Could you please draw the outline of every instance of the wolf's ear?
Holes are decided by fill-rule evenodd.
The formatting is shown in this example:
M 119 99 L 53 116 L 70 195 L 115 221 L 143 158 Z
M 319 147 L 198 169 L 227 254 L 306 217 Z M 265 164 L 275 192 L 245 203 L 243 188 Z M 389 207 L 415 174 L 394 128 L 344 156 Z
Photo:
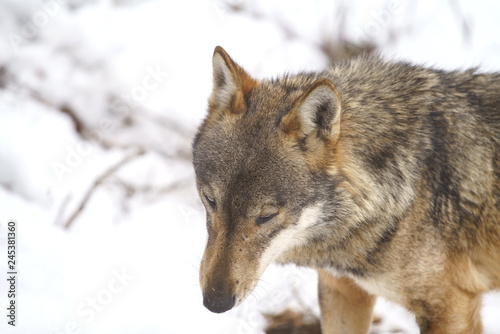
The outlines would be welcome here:
M 209 111 L 220 110 L 228 110 L 232 113 L 242 113 L 245 109 L 245 95 L 249 93 L 256 86 L 257 82 L 253 79 L 237 64 L 232 60 L 222 47 L 218 46 L 214 49 L 213 62 L 213 90 L 209 102 L 210 106 Z
M 327 79 L 319 79 L 312 84 L 305 93 L 303 93 L 295 103 L 292 109 L 283 119 L 281 123 L 281 129 L 287 134 L 293 135 L 299 138 L 304 138 L 310 135 L 315 134 L 319 139 L 336 141 L 340 132 L 341 99 L 338 92 L 331 81 Z

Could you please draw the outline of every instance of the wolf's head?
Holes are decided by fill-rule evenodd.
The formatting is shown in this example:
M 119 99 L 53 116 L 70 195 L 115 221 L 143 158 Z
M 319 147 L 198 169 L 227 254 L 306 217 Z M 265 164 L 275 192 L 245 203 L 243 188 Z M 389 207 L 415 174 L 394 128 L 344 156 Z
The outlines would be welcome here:
M 337 182 L 332 176 L 333 160 L 335 159 L 340 128 L 341 103 L 337 90 L 329 80 L 317 78 L 314 74 L 285 77 L 279 80 L 257 81 L 251 77 L 227 55 L 221 47 L 216 47 L 213 58 L 213 89 L 209 102 L 208 115 L 201 126 L 193 144 L 193 159 L 199 193 L 206 210 L 208 240 L 200 268 L 200 281 L 206 307 L 213 312 L 225 312 L 243 300 L 253 289 L 266 267 L 275 260 L 286 261 L 287 253 L 303 248 L 321 233 L 321 225 L 324 221 L 331 220 L 335 206 L 333 197 Z

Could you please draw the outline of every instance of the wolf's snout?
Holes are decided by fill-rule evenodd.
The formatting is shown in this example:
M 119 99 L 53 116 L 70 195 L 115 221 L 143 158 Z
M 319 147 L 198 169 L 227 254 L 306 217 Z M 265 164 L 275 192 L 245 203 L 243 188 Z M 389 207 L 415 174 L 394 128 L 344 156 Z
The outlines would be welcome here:
M 216 292 L 212 291 L 212 293 L 208 293 L 204 295 L 203 304 L 206 308 L 212 312 L 217 313 L 222 313 L 227 311 L 231 309 L 235 304 L 235 295 L 227 294 L 223 294 Z

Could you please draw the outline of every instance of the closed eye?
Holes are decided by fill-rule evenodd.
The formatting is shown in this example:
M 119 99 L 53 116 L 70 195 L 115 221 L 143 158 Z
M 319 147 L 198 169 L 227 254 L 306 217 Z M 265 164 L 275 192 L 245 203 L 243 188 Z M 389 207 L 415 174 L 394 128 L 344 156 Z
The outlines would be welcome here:
M 269 221 L 274 218 L 277 214 L 278 213 L 276 213 L 269 215 L 265 216 L 261 216 L 256 219 L 256 223 L 259 225 L 261 225 Z
M 205 199 L 212 209 L 215 210 L 216 208 L 216 204 L 215 200 L 211 198 L 205 194 L 205 196 L 204 194 Z

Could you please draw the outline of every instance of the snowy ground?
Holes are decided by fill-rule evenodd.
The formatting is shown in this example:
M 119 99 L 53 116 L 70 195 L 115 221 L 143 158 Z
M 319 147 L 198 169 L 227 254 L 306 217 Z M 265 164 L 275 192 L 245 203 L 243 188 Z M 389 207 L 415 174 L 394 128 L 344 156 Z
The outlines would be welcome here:
M 290 307 L 318 312 L 315 274 L 305 269 L 270 267 L 254 293 L 243 305 L 223 315 L 214 315 L 203 308 L 198 283 L 198 268 L 205 241 L 204 212 L 196 196 L 189 156 L 190 140 L 204 113 L 211 86 L 211 57 L 215 45 L 221 45 L 254 76 L 274 76 L 287 71 L 322 68 L 328 60 L 318 47 L 323 38 L 335 38 L 340 27 L 345 37 L 355 41 L 368 40 L 376 43 L 385 57 L 406 59 L 447 69 L 479 66 L 483 70 L 500 70 L 500 5 L 494 1 L 459 1 L 456 6 L 447 1 L 344 1 L 317 0 L 308 3 L 297 1 L 223 1 L 54 0 L 3 0 L 0 6 L 0 228 L 0 296 L 2 310 L 7 306 L 7 267 L 6 237 L 8 220 L 17 221 L 17 327 L 8 326 L 5 314 L 0 322 L 0 333 L 121 333 L 261 333 L 265 322 L 260 313 Z M 384 320 L 374 330 L 383 333 L 399 330 L 405 333 L 419 333 L 410 314 L 399 307 L 380 300 L 375 310 Z M 486 334 L 500 334 L 500 293 L 486 295 L 483 312 Z M 128 156 L 132 159 L 99 185 L 80 211 L 78 207 L 97 178 Z M 63 228 L 77 211 L 69 229 Z M 238 12 L 230 10 L 228 5 L 244 9 Z

